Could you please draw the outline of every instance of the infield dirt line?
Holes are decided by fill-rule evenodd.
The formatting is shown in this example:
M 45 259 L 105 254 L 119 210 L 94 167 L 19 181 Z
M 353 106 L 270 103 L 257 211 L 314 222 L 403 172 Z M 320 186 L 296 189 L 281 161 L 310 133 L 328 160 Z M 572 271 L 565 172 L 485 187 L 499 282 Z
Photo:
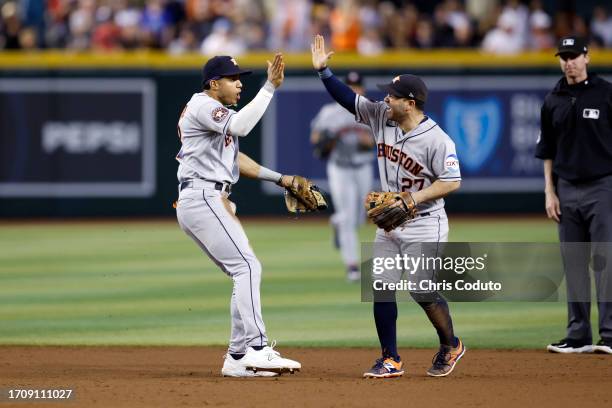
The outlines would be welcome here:
M 406 372 L 403 378 L 387 380 L 366 380 L 361 378 L 363 371 L 371 366 L 378 354 L 377 349 L 355 348 L 282 348 L 283 355 L 299 360 L 304 367 L 301 373 L 269 379 L 235 379 L 219 377 L 225 349 L 220 347 L 84 347 L 0 346 L 0 390 L 13 387 L 46 389 L 68 387 L 74 390 L 74 399 L 48 406 L 88 407 L 156 407 L 249 406 L 281 407 L 294 406 L 317 407 L 367 407 L 396 404 L 401 406 L 508 407 L 608 407 L 612 401 L 609 390 L 612 379 L 612 355 L 557 355 L 538 350 L 470 350 L 468 344 L 468 351 L 451 376 L 444 378 L 431 378 L 425 375 L 435 350 L 400 349 Z M 19 403 L 18 407 L 41 406 L 40 403 Z M 8 406 L 5 398 L 0 407 Z

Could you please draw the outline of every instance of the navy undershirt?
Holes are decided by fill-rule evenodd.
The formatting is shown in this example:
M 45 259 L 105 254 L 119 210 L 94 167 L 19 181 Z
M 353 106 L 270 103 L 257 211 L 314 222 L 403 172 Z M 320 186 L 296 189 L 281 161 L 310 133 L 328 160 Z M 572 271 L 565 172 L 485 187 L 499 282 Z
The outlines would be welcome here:
M 356 93 L 348 86 L 337 78 L 327 66 L 326 68 L 318 72 L 319 76 L 321 79 L 329 94 L 342 106 L 355 115 L 355 103 Z

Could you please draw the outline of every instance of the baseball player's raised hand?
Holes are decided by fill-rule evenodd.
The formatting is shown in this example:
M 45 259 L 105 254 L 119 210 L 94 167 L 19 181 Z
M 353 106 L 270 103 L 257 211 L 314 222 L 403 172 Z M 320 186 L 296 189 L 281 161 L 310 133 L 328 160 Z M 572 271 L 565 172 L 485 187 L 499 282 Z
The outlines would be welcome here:
M 285 65 L 283 59 L 282 53 L 276 53 L 272 62 L 267 61 L 268 66 L 267 71 L 268 80 L 277 88 L 281 85 L 284 79 L 284 69 Z
M 323 36 L 319 34 L 315 35 L 313 43 L 311 45 L 312 58 L 313 66 L 316 70 L 321 70 L 327 66 L 327 62 L 334 53 L 333 50 L 327 53 L 325 50 L 325 41 Z

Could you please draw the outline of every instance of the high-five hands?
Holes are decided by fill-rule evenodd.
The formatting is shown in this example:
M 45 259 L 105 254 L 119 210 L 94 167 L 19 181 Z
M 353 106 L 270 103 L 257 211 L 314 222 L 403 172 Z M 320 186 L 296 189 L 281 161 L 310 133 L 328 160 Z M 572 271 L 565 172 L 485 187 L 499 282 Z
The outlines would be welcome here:
M 267 71 L 268 80 L 277 88 L 281 85 L 284 79 L 284 69 L 285 65 L 283 59 L 282 53 L 276 53 L 274 57 L 273 62 L 267 61 L 268 66 Z
M 323 36 L 319 34 L 315 35 L 313 43 L 311 45 L 312 59 L 313 67 L 317 70 L 321 70 L 327 67 L 327 62 L 331 57 L 334 53 L 333 51 L 327 52 L 325 50 L 325 41 Z

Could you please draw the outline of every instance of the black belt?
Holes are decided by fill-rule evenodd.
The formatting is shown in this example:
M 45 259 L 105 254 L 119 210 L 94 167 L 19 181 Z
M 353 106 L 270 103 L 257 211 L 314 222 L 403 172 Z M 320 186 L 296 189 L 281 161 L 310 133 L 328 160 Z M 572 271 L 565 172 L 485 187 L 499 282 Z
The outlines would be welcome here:
M 208 184 L 216 190 L 223 191 L 221 192 L 231 193 L 231 184 L 226 184 L 219 182 L 215 182 L 204 180 L 201 181 Z M 180 192 L 181 191 L 186 188 L 192 187 L 194 183 L 193 182 L 192 180 L 188 180 L 180 183 L 179 188 Z

